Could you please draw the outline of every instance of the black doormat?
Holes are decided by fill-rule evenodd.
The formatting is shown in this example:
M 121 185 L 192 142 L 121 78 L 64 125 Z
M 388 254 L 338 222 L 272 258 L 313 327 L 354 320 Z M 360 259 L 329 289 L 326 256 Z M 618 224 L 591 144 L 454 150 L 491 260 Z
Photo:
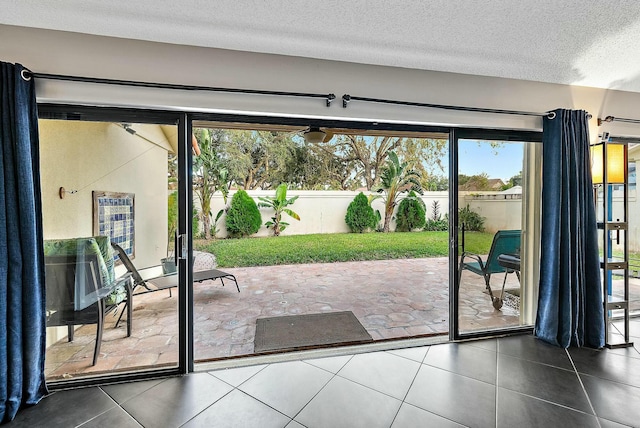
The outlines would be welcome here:
M 353 344 L 373 341 L 373 339 L 351 311 L 336 312 L 289 316 L 258 318 L 256 324 L 256 331 L 254 343 L 254 352 L 260 352 L 290 350 L 296 350 L 326 345 L 347 344 Z

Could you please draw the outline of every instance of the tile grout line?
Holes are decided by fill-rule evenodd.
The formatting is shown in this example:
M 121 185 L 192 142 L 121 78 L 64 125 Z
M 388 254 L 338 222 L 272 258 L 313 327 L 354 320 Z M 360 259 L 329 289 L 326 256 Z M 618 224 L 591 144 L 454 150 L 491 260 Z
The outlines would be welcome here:
M 580 375 L 570 354 L 569 350 L 565 347 L 565 351 L 576 375 L 587 400 L 592 411 L 600 428 L 602 427 L 601 423 L 590 398 Z
M 500 343 L 500 338 L 496 342 L 496 366 L 495 389 L 495 393 L 494 397 L 495 401 L 495 427 L 498 428 L 498 418 L 499 414 L 498 409 L 499 379 L 499 365 Z
M 309 400 L 291 419 L 291 420 L 296 422 L 302 425 L 302 424 L 294 419 L 315 399 L 326 387 L 336 376 L 337 378 L 337 372 L 332 374 L 332 376 Z M 338 371 L 342 370 L 351 360 L 355 355 L 350 355 L 349 359 Z M 314 367 L 311 363 L 305 363 Z M 316 367 L 322 370 L 320 367 Z M 332 373 L 326 370 L 325 371 Z
M 230 391 L 228 392 L 218 399 L 211 403 L 202 410 L 186 421 L 178 426 L 178 428 L 182 427 L 203 413 L 212 406 L 233 392 L 236 388 L 235 387 Z
M 108 409 L 100 413 L 76 426 L 76 428 L 82 427 L 91 421 L 110 411 L 115 408 L 120 408 L 124 412 L 141 427 L 142 426 L 137 419 L 136 419 L 128 412 L 117 402 L 105 391 L 103 390 L 101 386 L 97 386 L 97 388 L 111 400 L 115 405 L 115 406 Z
M 425 353 L 424 357 L 422 359 L 419 363 L 420 364 L 404 396 L 401 401 L 401 403 L 398 409 L 395 414 L 390 426 L 392 426 L 396 419 L 401 409 L 403 404 L 411 405 L 405 401 L 410 391 L 414 384 L 419 372 L 423 365 L 425 359 L 427 355 L 431 349 L 430 345 L 429 347 Z M 416 360 L 411 360 L 414 361 Z
M 257 375 L 272 364 L 267 364 L 259 370 L 248 378 L 242 382 L 237 386 L 235 386 L 217 377 L 209 371 L 205 372 L 208 374 L 218 380 L 232 387 L 232 390 L 219 399 L 212 403 L 205 409 L 180 426 L 183 426 L 213 405 L 217 403 L 225 397 L 232 393 L 232 392 L 237 391 L 242 394 L 243 394 L 273 410 L 278 413 L 290 419 L 289 424 L 294 420 L 290 417 L 267 403 L 240 389 L 239 387 Z

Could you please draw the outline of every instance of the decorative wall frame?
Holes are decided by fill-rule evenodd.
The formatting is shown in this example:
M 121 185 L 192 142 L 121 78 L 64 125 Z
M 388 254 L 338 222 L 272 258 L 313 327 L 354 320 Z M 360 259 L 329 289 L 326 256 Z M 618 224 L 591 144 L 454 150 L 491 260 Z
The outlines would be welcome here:
M 135 198 L 133 193 L 121 193 L 102 191 L 93 191 L 93 235 L 109 236 L 112 242 L 118 243 L 123 249 L 130 258 L 135 258 L 135 231 L 134 224 L 135 206 L 134 202 Z

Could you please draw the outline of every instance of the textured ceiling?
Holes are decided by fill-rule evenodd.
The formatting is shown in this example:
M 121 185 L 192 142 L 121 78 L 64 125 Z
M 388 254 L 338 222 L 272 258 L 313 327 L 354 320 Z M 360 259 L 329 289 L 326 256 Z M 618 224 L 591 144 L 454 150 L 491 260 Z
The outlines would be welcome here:
M 170 0 L 60 0 L 45 2 L 33 0 L 0 0 L 0 23 L 5 24 L 171 43 L 372 64 L 608 88 L 640 92 L 640 6 L 637 1 L 587 0 L 363 0 Z

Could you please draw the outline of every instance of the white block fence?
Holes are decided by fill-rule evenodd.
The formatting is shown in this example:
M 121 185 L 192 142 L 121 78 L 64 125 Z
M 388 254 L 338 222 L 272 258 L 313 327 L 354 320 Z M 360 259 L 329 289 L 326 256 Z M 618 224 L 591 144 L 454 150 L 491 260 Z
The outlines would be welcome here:
M 289 207 L 299 215 L 301 220 L 297 221 L 284 214 L 283 219 L 290 224 L 281 235 L 347 233 L 349 229 L 345 222 L 345 217 L 348 206 L 359 192 L 355 191 L 288 191 L 287 197 L 299 196 L 293 205 Z M 492 232 L 502 229 L 519 229 L 521 213 L 521 199 L 515 195 L 509 195 L 508 199 L 502 196 L 496 197 L 497 193 L 483 193 L 482 195 L 476 194 L 460 195 L 459 204 L 461 208 L 469 204 L 471 209 L 486 218 L 485 225 L 487 231 Z M 425 192 L 422 198 L 426 206 L 426 216 L 430 219 L 432 212 L 432 205 L 435 200 L 439 203 L 440 214 L 443 218 L 448 211 L 448 191 L 439 192 Z M 262 215 L 263 225 L 257 234 L 252 236 L 270 236 L 272 231 L 265 228 L 263 223 L 271 218 L 273 211 L 265 208 L 259 210 Z M 212 211 L 214 216 L 221 209 L 225 207 L 221 194 L 215 194 L 212 203 Z M 258 197 L 275 196 L 275 191 L 253 190 L 247 192 L 258 203 Z M 227 236 L 225 226 L 225 215 L 218 221 L 218 232 L 217 237 L 222 238 Z M 384 219 L 384 204 L 379 198 L 372 205 L 375 210 L 379 210 Z M 228 199 L 229 204 L 235 192 L 231 192 Z M 395 222 L 391 222 L 391 230 L 395 230 Z M 365 195 L 372 193 L 365 191 Z

